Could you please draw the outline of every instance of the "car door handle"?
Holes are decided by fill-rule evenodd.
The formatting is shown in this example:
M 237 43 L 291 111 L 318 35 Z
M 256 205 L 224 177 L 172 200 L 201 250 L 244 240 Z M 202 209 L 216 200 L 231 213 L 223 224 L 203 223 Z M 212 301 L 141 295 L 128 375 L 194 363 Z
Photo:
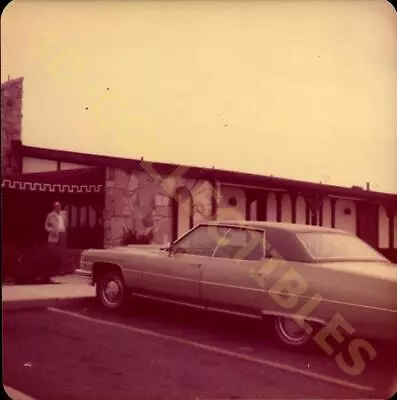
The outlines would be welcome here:
M 201 268 L 202 264 L 192 263 L 188 264 L 192 267 L 194 267 L 198 269 Z

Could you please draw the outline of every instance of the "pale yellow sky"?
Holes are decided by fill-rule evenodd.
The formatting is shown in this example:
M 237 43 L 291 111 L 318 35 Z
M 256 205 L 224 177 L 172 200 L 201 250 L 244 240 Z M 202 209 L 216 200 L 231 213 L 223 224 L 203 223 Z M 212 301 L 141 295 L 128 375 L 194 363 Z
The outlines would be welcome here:
M 370 181 L 372 189 L 397 193 L 397 15 L 391 4 L 381 0 L 362 0 L 187 1 L 54 1 L 16 0 L 4 10 L 1 22 L 2 69 L 1 80 L 24 76 L 23 142 L 29 145 L 127 157 L 221 168 L 348 186 Z

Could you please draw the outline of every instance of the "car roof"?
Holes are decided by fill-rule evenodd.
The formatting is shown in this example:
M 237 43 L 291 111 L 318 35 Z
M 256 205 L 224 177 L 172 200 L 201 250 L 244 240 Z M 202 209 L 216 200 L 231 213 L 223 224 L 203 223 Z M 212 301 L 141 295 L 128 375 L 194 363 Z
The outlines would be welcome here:
M 335 233 L 339 233 L 348 234 L 345 231 L 333 228 L 319 226 L 300 224 L 281 222 L 255 221 L 251 220 L 217 220 L 213 221 L 210 221 L 202 225 L 220 226 L 224 225 L 236 227 L 241 227 L 261 229 L 278 229 L 286 231 L 295 232 L 312 232 Z

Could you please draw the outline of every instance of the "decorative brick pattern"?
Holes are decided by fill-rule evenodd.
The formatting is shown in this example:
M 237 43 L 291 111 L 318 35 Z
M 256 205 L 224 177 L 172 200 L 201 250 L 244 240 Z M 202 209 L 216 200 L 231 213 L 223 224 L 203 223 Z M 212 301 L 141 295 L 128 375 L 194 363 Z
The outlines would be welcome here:
M 103 191 L 103 185 L 75 185 L 53 184 L 34 182 L 17 181 L 8 179 L 3 179 L 1 185 L 4 188 L 16 189 L 20 190 L 39 191 L 44 191 L 64 193 L 90 193 L 94 192 L 98 193 Z

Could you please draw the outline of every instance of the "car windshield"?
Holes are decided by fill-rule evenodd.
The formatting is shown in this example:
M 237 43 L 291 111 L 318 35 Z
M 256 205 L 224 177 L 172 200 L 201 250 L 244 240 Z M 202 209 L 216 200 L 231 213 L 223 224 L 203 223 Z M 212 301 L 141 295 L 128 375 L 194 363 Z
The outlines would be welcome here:
M 302 232 L 297 234 L 298 238 L 312 257 L 317 261 L 375 261 L 388 262 L 388 260 L 362 240 L 355 236 L 349 234 L 320 232 Z

